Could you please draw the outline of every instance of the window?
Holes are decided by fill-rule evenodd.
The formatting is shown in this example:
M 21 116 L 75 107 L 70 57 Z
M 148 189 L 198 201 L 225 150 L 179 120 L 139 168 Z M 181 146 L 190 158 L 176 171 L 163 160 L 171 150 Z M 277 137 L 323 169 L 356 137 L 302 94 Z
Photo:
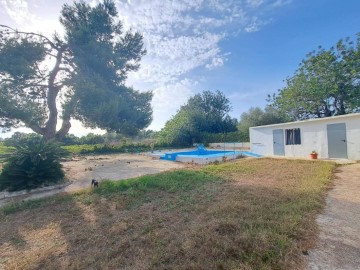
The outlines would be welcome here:
M 296 128 L 294 129 L 286 129 L 286 145 L 300 145 L 301 143 L 301 139 L 300 128 Z

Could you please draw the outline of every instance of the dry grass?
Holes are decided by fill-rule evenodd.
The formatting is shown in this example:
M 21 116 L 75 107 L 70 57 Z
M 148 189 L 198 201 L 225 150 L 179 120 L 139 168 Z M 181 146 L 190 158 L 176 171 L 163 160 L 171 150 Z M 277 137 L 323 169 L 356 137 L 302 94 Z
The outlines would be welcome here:
M 328 185 L 334 165 L 328 162 L 263 159 L 244 159 L 234 162 L 159 174 L 126 181 L 104 183 L 96 192 L 84 192 L 74 195 L 59 196 L 45 200 L 10 206 L 2 210 L 0 228 L 0 268 L 11 269 L 292 269 L 301 268 L 301 254 L 311 243 L 311 239 L 316 233 L 314 214 L 322 208 L 324 191 Z

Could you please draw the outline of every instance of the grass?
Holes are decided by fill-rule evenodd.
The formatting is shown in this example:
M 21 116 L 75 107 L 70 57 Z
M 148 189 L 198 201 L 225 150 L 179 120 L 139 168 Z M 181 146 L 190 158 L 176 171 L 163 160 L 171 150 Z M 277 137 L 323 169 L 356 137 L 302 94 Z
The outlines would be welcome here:
M 11 154 L 14 150 L 15 148 L 14 147 L 10 147 L 3 145 L 5 144 L 0 143 L 0 155 L 4 155 Z
M 0 144 L 0 163 L 2 163 L 5 159 L 7 157 L 13 152 L 15 148 L 14 147 L 10 147 L 6 146 L 1 143 Z
M 79 154 L 84 151 L 94 151 L 94 149 L 95 145 L 91 145 L 86 144 L 82 145 L 74 145 L 64 146 L 62 147 L 72 153 L 77 154 Z
M 11 269 L 194 269 L 294 269 L 301 268 L 301 253 L 312 245 L 312 239 L 317 232 L 315 214 L 322 208 L 324 193 L 329 184 L 335 165 L 329 162 L 264 159 L 243 159 L 238 161 L 186 170 L 179 170 L 117 182 L 103 182 L 99 189 L 7 206 L 2 209 L 0 215 L 0 268 Z

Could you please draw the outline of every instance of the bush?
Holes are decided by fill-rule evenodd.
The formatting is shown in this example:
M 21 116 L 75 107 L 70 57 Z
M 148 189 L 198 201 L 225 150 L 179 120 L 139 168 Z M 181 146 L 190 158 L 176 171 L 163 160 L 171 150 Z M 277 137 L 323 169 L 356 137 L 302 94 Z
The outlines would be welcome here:
M 247 141 L 247 137 L 242 133 L 238 131 L 234 131 L 236 132 L 220 133 L 202 133 L 201 136 L 202 143 L 206 144 L 210 143 L 227 142 L 240 142 Z
M 26 143 L 16 146 L 16 149 L 12 155 L 7 159 L 1 174 L 0 177 L 0 190 L 17 191 L 15 190 L 31 189 L 60 182 L 64 179 L 64 173 L 60 163 L 60 159 L 68 155 L 68 151 L 64 150 L 57 144 L 53 142 L 47 142 L 41 139 L 35 139 Z
M 134 144 L 130 143 L 132 144 L 127 144 L 111 145 L 107 144 L 85 145 L 78 145 L 64 146 L 63 148 L 75 154 L 102 154 L 123 153 L 138 153 L 152 150 L 150 144 Z
M 18 145 L 22 144 L 26 144 L 26 143 L 38 140 L 38 141 L 41 140 L 42 136 L 38 134 L 34 133 L 26 133 L 16 132 L 9 138 L 4 139 L 4 145 L 6 146 L 15 147 Z

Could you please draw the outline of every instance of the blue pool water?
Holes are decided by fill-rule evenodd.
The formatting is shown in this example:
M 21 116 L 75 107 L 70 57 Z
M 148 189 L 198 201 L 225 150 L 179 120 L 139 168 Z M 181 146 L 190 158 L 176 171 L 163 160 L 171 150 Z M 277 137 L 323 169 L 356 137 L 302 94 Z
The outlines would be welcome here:
M 198 150 L 182 152 L 165 153 L 160 159 L 164 160 L 175 161 L 177 156 L 184 156 L 196 158 L 202 158 L 217 157 L 233 155 L 243 155 L 255 157 L 260 157 L 260 155 L 245 151 L 230 151 L 216 150 L 212 150 L 198 149 Z

